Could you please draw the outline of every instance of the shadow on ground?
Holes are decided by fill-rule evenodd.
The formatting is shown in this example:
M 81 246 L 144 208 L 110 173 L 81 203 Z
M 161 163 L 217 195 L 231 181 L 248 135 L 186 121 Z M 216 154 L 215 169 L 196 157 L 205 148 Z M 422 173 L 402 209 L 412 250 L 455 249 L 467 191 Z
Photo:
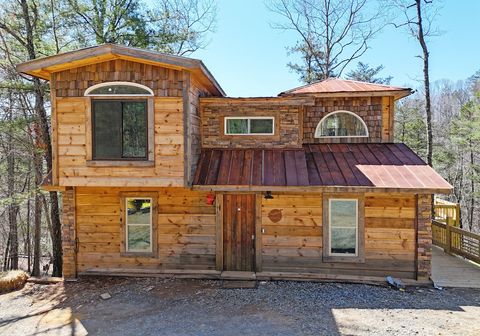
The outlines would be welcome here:
M 0 334 L 11 335 L 107 335 L 340 335 L 436 335 L 440 333 L 451 335 L 480 335 L 480 328 L 477 317 L 480 313 L 480 290 L 466 289 L 450 289 L 442 291 L 424 288 L 411 288 L 404 292 L 382 287 L 364 285 L 300 282 L 263 282 L 255 289 L 223 289 L 220 281 L 201 281 L 197 280 L 93 277 L 74 283 L 62 283 L 54 285 L 37 285 L 29 284 L 21 291 L 0 296 Z M 109 292 L 111 299 L 103 300 L 99 295 Z

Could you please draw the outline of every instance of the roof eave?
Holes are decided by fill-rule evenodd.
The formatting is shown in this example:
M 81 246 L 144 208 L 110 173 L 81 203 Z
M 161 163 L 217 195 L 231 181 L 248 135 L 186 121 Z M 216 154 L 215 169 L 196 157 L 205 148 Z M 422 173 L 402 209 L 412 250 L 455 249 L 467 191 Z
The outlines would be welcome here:
M 41 78 L 47 80 L 51 80 L 51 73 L 57 72 L 51 68 L 66 64 L 71 64 L 63 69 L 67 69 L 86 65 L 81 61 L 92 60 L 87 64 L 92 64 L 120 58 L 125 59 L 129 59 L 152 63 L 171 68 L 180 69 L 184 69 L 190 71 L 199 70 L 201 75 L 209 82 L 216 93 L 225 97 L 225 92 L 201 60 L 180 56 L 163 54 L 156 52 L 118 45 L 112 44 L 104 44 L 99 46 L 85 48 L 56 55 L 49 56 L 24 62 L 16 65 L 16 69 L 18 72 Z
M 396 90 L 384 91 L 347 91 L 325 92 L 313 92 L 295 93 L 291 93 L 283 92 L 278 95 L 280 97 L 311 97 L 320 98 L 343 97 L 364 97 L 393 96 L 395 100 L 403 98 L 412 94 L 413 90 L 409 88 L 407 89 Z
M 261 192 L 269 191 L 276 192 L 310 192 L 314 193 L 329 192 L 384 192 L 426 194 L 450 194 L 453 192 L 453 188 L 411 188 L 385 187 L 350 186 L 275 186 L 253 185 L 198 185 L 193 184 L 192 189 L 206 191 L 238 191 Z

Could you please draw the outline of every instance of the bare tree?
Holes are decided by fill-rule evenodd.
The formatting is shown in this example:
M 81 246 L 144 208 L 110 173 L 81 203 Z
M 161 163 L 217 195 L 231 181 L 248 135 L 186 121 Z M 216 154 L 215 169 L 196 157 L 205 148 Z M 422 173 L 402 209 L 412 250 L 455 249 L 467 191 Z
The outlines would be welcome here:
M 208 41 L 205 39 L 206 35 L 214 30 L 217 10 L 214 0 L 153 0 L 149 4 L 136 0 L 67 0 L 70 9 L 73 14 L 72 18 L 78 29 L 77 33 L 78 39 L 84 45 L 115 43 L 144 48 L 149 48 L 168 53 L 180 55 L 185 55 L 205 47 Z
M 273 0 L 267 4 L 269 9 L 282 17 L 284 21 L 271 24 L 276 29 L 293 31 L 299 35 L 299 40 L 295 46 L 289 48 L 290 53 L 300 53 L 303 63 L 287 65 L 301 76 L 301 80 L 307 83 L 334 76 L 340 76 L 349 64 L 363 55 L 369 49 L 369 43 L 375 35 L 383 26 L 379 9 L 374 7 L 374 2 L 370 0 Z
M 406 27 L 409 33 L 417 39 L 422 50 L 421 58 L 423 62 L 423 81 L 425 100 L 426 121 L 427 135 L 427 162 L 431 167 L 433 164 L 433 132 L 432 119 L 431 100 L 429 70 L 429 57 L 430 55 L 427 43 L 427 38 L 438 33 L 433 27 L 433 21 L 438 11 L 439 7 L 434 5 L 434 0 L 386 0 L 387 6 L 393 7 L 397 12 L 401 13 L 399 21 L 393 23 L 397 28 L 402 27 Z M 436 5 L 440 2 L 436 0 Z
M 44 18 L 39 10 L 40 6 L 34 1 L 20 0 L 10 8 L 4 8 L 4 13 L 0 20 L 0 31 L 9 37 L 8 43 L 3 43 L 2 50 L 7 53 L 11 63 L 21 60 L 32 60 L 41 55 L 38 51 L 42 34 L 46 34 Z M 46 108 L 45 99 L 46 95 L 44 82 L 37 78 L 31 78 L 31 90 L 33 94 L 33 109 L 35 113 L 35 130 L 38 153 L 43 154 L 48 172 L 52 170 L 52 151 L 49 121 Z M 62 276 L 62 256 L 61 233 L 61 224 L 59 216 L 58 195 L 52 190 L 49 194 L 51 204 L 50 213 L 54 238 L 52 242 L 53 256 L 53 276 Z M 41 199 L 38 194 L 35 200 L 35 233 L 34 260 L 33 275 L 39 275 L 40 241 Z M 41 184 L 43 172 L 43 161 L 40 157 L 34 160 L 36 183 L 37 187 Z M 20 53 L 13 56 L 12 49 L 8 47 L 10 43 L 20 47 L 14 49 Z M 15 20 L 10 20 L 14 12 Z

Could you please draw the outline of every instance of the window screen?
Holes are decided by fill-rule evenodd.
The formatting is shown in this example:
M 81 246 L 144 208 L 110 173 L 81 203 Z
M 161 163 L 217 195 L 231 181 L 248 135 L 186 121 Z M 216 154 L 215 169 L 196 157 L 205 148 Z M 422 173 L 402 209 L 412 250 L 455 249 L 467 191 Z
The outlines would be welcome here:
M 147 105 L 145 101 L 94 100 L 92 108 L 93 114 L 93 159 L 146 159 L 147 155 Z

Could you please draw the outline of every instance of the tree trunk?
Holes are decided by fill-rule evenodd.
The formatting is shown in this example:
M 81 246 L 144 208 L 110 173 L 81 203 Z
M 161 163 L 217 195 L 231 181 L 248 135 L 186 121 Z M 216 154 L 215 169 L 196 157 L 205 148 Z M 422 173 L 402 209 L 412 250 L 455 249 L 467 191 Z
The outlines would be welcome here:
M 13 138 L 12 134 L 14 131 L 10 123 L 9 125 L 7 142 L 7 193 L 9 200 L 7 209 L 8 213 L 10 250 L 9 253 L 10 262 L 9 263 L 10 269 L 18 269 L 18 231 L 17 218 L 18 206 L 15 199 L 15 153 L 13 143 Z M 8 121 L 11 123 L 13 119 L 11 109 L 8 115 Z
M 6 243 L 4 259 L 3 268 L 4 271 L 8 271 L 9 267 L 9 262 L 8 264 L 9 259 L 10 241 L 10 235 L 8 235 L 7 241 Z
M 34 221 L 34 250 L 33 265 L 32 276 L 40 276 L 40 270 L 41 248 L 41 229 L 42 207 L 42 203 L 41 196 L 39 190 L 36 190 L 35 193 L 34 208 L 35 206 Z M 35 185 L 38 186 L 42 183 L 42 160 L 40 154 L 34 151 L 34 161 L 35 181 Z
M 47 115 L 44 104 L 44 92 L 41 81 L 37 78 L 33 78 L 33 89 L 35 96 L 35 110 L 41 131 L 42 147 L 43 145 L 45 150 L 44 154 L 48 172 L 52 172 L 52 152 L 50 132 Z M 59 216 L 58 197 L 56 192 L 50 191 L 50 203 L 51 201 L 50 213 L 52 224 L 52 230 L 54 237 L 52 240 L 53 256 L 53 276 L 62 276 L 62 257 L 61 234 L 61 224 Z M 26 32 L 25 41 L 29 59 L 32 60 L 36 58 L 34 35 L 34 28 L 30 19 L 30 15 L 27 0 L 21 0 L 22 9 Z
M 26 231 L 26 244 L 27 264 L 27 269 L 28 273 L 31 273 L 31 247 L 30 226 L 30 216 L 31 210 L 30 212 L 31 202 L 30 198 L 29 196 L 27 203 L 27 210 Z M 26 190 L 30 190 L 30 175 L 28 178 L 28 189 Z
M 421 0 L 416 0 L 417 15 L 418 23 L 418 39 L 422 49 L 423 55 L 422 59 L 423 59 L 424 86 L 425 94 L 425 105 L 427 124 L 427 162 L 429 166 L 433 166 L 433 136 L 432 123 L 431 100 L 430 90 L 429 73 L 429 53 L 427 45 L 425 39 L 425 35 L 423 30 L 423 26 L 421 6 Z
M 62 247 L 61 224 L 59 215 L 58 196 L 57 192 L 50 192 L 50 208 L 52 227 L 53 239 L 52 237 L 53 261 L 53 266 L 52 275 L 54 276 L 61 277 L 63 272 L 62 265 L 63 256 Z

